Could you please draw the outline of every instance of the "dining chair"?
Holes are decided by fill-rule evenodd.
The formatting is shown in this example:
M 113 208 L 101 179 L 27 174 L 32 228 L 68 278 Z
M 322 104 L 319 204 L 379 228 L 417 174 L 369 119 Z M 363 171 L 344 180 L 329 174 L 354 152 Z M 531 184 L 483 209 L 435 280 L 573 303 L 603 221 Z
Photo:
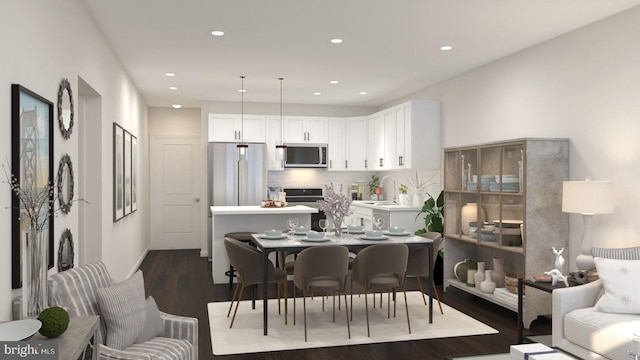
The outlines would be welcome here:
M 409 250 L 407 245 L 403 244 L 379 244 L 366 247 L 358 253 L 353 263 L 351 283 L 351 308 L 353 317 L 353 283 L 354 281 L 364 289 L 365 304 L 368 336 L 370 337 L 370 331 L 368 305 L 368 295 L 371 290 L 374 296 L 376 291 L 388 291 L 388 319 L 390 316 L 390 292 L 401 289 L 404 294 L 406 314 L 409 333 L 411 334 L 411 330 L 409 316 L 406 292 L 405 286 L 408 255 Z M 396 298 L 394 295 L 394 318 L 396 314 Z
M 256 249 L 242 242 L 232 238 L 224 237 L 225 247 L 230 263 L 234 267 L 238 274 L 238 282 L 233 293 L 232 300 L 228 312 L 227 317 L 229 317 L 235 300 L 236 305 L 230 326 L 232 328 L 242 295 L 246 287 L 263 283 L 263 269 L 262 254 Z M 277 287 L 278 307 L 278 313 L 281 314 L 280 301 L 280 293 L 281 285 L 284 289 L 285 309 L 285 324 L 287 315 L 287 300 L 286 273 L 281 269 L 275 268 L 271 262 L 268 263 L 268 283 L 276 283 Z
M 304 323 L 305 343 L 307 340 L 307 327 L 306 298 L 308 293 L 315 293 L 322 294 L 323 298 L 323 310 L 324 308 L 324 294 L 333 294 L 333 322 L 335 322 L 335 294 L 338 293 L 338 298 L 343 292 L 345 300 L 345 311 L 349 338 L 351 338 L 346 293 L 346 286 L 348 273 L 349 253 L 348 249 L 343 246 L 320 246 L 308 248 L 300 252 L 294 264 L 294 326 L 296 317 L 296 301 L 295 294 L 296 288 L 301 289 L 303 293 Z
M 421 279 L 426 279 L 430 280 L 433 294 L 435 294 L 442 315 L 443 311 L 435 284 L 434 279 L 429 277 L 429 256 L 432 256 L 432 264 L 434 268 L 438 254 L 438 250 L 442 240 L 442 235 L 437 232 L 428 232 L 419 235 L 419 236 L 433 240 L 433 251 L 432 255 L 427 247 L 413 247 L 409 249 L 409 252 L 407 268 L 407 277 L 415 276 L 419 286 L 420 291 L 422 295 L 424 304 L 427 305 L 427 304 L 422 285 Z

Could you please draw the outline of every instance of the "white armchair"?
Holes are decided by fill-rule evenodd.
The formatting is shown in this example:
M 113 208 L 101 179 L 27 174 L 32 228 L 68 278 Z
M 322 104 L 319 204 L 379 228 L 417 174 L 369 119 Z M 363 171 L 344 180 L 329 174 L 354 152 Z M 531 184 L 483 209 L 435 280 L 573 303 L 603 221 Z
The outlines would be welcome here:
M 114 349 L 104 345 L 106 330 L 101 316 L 101 323 L 98 335 L 100 343 L 98 358 L 103 360 L 124 359 L 149 360 L 158 358 L 171 359 L 198 360 L 198 322 L 196 318 L 183 317 L 160 312 L 165 331 L 164 336 L 154 338 L 148 341 L 130 346 L 123 350 Z M 104 264 L 97 262 L 55 274 L 49 277 L 49 306 L 59 306 L 66 309 L 71 317 L 100 315 L 97 297 L 97 289 L 110 287 L 114 284 Z

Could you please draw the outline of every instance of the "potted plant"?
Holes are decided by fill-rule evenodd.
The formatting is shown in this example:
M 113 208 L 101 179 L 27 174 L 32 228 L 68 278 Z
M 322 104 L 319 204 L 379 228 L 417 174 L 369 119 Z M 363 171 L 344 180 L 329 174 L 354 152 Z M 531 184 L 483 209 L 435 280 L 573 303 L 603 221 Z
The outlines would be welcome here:
M 416 230 L 415 235 L 422 234 L 428 232 L 439 232 L 444 238 L 444 215 L 443 211 L 444 207 L 444 191 L 441 191 L 437 199 L 434 199 L 432 195 L 428 194 L 428 198 L 424 203 L 420 211 L 416 216 L 415 219 L 424 214 L 425 227 L 420 229 Z M 434 282 L 437 284 L 442 284 L 443 280 L 443 262 L 444 250 L 442 247 L 438 252 L 434 269 Z
M 371 175 L 370 179 L 368 183 L 368 194 L 372 200 L 378 200 L 378 193 L 380 186 L 380 178 L 376 175 Z
M 408 189 L 407 185 L 403 184 L 400 184 L 399 188 L 399 192 L 398 199 L 399 203 L 403 205 L 410 205 L 409 200 L 408 193 Z

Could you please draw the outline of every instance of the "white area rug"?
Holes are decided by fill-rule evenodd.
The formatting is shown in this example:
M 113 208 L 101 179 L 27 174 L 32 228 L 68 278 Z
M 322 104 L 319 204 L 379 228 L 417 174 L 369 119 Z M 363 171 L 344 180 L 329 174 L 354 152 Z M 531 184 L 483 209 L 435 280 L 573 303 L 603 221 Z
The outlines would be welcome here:
M 213 355 L 221 355 L 351 345 L 451 337 L 490 334 L 498 333 L 494 329 L 442 303 L 444 315 L 441 315 L 436 301 L 434 299 L 433 324 L 428 324 L 428 306 L 425 306 L 419 292 L 407 292 L 412 333 L 408 333 L 403 293 L 398 293 L 397 316 L 393 318 L 393 301 L 391 301 L 391 318 L 387 320 L 387 296 L 383 296 L 383 307 L 372 308 L 372 299 L 370 294 L 369 307 L 371 337 L 367 337 L 364 296 L 354 295 L 353 304 L 355 310 L 351 324 L 351 339 L 348 338 L 343 298 L 342 310 L 338 311 L 336 298 L 336 322 L 332 323 L 332 298 L 325 299 L 325 312 L 322 312 L 322 299 L 316 296 L 313 301 L 307 297 L 307 314 L 308 342 L 304 342 L 304 331 L 302 298 L 296 300 L 297 311 L 296 326 L 293 325 L 293 300 L 289 298 L 289 308 L 288 325 L 284 325 L 284 303 L 282 303 L 282 314 L 278 315 L 277 299 L 269 300 L 269 321 L 268 336 L 263 336 L 262 300 L 256 300 L 256 310 L 251 310 L 251 301 L 241 301 L 233 328 L 229 329 L 231 317 L 226 317 L 230 302 L 209 303 L 208 307 Z

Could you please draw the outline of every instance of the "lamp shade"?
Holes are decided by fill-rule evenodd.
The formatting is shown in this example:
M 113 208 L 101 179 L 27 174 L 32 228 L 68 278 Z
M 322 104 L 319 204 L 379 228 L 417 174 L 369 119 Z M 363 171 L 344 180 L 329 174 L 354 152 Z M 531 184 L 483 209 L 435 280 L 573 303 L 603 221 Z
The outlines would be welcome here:
M 609 181 L 592 181 L 588 180 L 584 181 L 563 181 L 562 212 L 585 214 L 609 214 L 614 212 L 614 199 L 613 182 Z

